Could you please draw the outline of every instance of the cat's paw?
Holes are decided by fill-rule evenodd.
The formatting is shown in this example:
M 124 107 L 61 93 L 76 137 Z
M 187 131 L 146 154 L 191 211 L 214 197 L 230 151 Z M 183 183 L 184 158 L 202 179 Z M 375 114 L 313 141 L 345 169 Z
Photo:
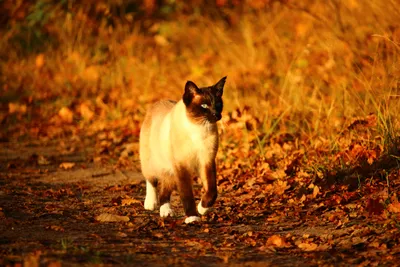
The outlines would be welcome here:
M 170 217 L 174 216 L 174 213 L 171 207 L 170 203 L 164 203 L 160 208 L 160 217 L 165 217 L 172 216 Z
M 196 216 L 188 216 L 190 217 L 186 217 L 185 222 L 186 224 L 190 224 L 192 223 L 201 221 L 200 217 Z
M 198 213 L 201 215 L 207 214 L 205 213 L 210 209 L 208 208 L 204 208 L 202 205 L 202 201 L 200 201 L 197 206 Z
M 144 208 L 147 210 L 155 210 L 158 204 L 157 200 L 153 199 L 155 198 L 150 197 L 146 197 L 144 203 Z

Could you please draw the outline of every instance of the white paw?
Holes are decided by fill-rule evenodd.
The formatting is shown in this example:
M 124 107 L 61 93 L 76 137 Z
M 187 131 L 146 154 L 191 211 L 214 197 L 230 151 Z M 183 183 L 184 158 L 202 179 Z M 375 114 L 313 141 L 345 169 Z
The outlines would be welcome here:
M 190 216 L 185 219 L 185 223 L 188 224 L 195 222 L 201 221 L 200 217 L 196 216 Z
M 174 216 L 174 213 L 172 209 L 171 210 L 171 206 L 170 203 L 164 203 L 160 208 L 160 217 L 165 217 L 172 216 L 170 217 Z
M 202 202 L 200 201 L 197 206 L 198 213 L 201 215 L 204 215 L 209 209 L 210 208 L 206 208 L 202 207 Z

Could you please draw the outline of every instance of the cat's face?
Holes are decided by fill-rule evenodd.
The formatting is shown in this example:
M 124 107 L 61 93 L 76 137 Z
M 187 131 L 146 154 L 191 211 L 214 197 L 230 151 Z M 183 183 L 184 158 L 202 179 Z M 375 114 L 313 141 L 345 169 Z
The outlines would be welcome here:
M 188 116 L 192 121 L 196 123 L 203 124 L 207 122 L 214 123 L 221 119 L 222 116 L 221 113 L 223 109 L 223 103 L 222 99 L 223 89 L 225 83 L 226 77 L 223 77 L 219 82 L 212 86 L 208 87 L 198 88 L 192 81 L 188 81 L 185 86 L 185 92 L 183 96 L 183 101 L 186 106 Z

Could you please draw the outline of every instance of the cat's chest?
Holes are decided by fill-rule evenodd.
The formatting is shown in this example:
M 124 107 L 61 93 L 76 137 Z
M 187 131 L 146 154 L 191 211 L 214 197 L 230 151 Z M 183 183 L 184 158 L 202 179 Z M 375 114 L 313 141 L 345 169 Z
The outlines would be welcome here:
M 191 128 L 186 128 L 184 132 L 181 132 L 180 136 L 175 144 L 174 155 L 176 159 L 180 158 L 179 159 L 194 166 L 201 162 L 207 162 L 211 160 L 215 155 L 215 150 L 217 146 L 217 136 L 215 132 L 208 128 L 195 126 L 189 127 Z
M 194 131 L 190 131 L 189 138 L 190 142 L 189 147 L 188 154 L 192 155 L 192 157 L 199 159 L 201 161 L 205 160 L 213 155 L 216 146 L 217 138 L 216 133 L 206 128 L 199 128 Z

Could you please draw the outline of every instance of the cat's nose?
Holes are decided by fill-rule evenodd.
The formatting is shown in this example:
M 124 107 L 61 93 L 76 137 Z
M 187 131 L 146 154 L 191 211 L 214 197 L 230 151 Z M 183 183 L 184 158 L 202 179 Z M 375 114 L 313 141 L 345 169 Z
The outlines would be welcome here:
M 220 120 L 222 117 L 220 113 L 213 113 L 213 116 L 218 120 Z

